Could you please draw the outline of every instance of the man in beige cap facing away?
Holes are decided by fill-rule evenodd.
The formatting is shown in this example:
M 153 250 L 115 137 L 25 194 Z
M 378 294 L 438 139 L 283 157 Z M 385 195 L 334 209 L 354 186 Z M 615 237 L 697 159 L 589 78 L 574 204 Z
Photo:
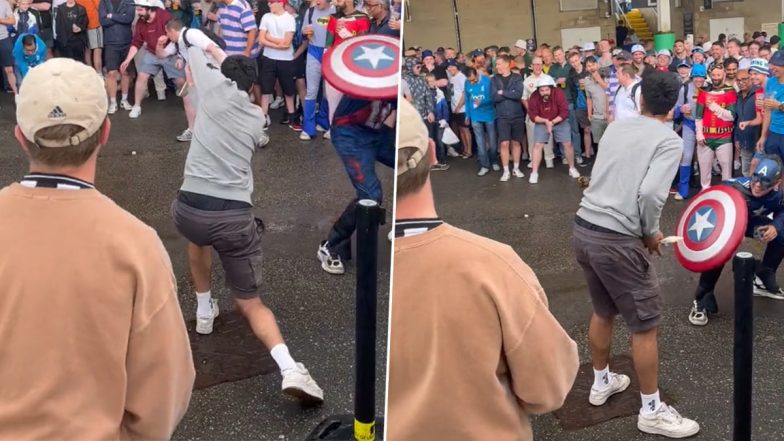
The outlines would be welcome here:
M 69 59 L 59 58 L 45 62 L 29 71 L 18 97 L 15 135 L 30 162 L 30 171 L 22 180 L 0 190 L 0 278 L 3 288 L 0 292 L 0 379 L 0 439 L 124 440 L 129 439 L 168 440 L 187 409 L 194 380 L 193 363 L 170 260 L 155 231 L 100 193 L 94 186 L 98 153 L 107 142 L 110 130 L 104 85 L 95 70 Z
M 474 440 L 517 441 L 534 439 L 527 415 L 549 412 L 561 406 L 574 381 L 578 367 L 577 346 L 548 310 L 547 298 L 535 275 L 510 247 L 451 226 L 438 218 L 429 175 L 431 166 L 436 163 L 433 142 L 428 139 L 427 130 L 418 114 L 406 100 L 399 100 L 400 121 L 398 146 L 394 269 L 391 320 L 387 427 L 389 440 Z M 450 277 L 436 277 L 448 269 Z

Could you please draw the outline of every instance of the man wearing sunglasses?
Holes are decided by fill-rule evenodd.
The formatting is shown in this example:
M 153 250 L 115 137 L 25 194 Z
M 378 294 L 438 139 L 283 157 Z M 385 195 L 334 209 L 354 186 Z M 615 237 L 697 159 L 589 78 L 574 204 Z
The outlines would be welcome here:
M 754 295 L 784 301 L 784 291 L 779 286 L 776 280 L 776 272 L 784 257 L 784 194 L 781 189 L 782 171 L 781 162 L 773 155 L 760 159 L 751 177 L 741 177 L 725 181 L 723 185 L 728 185 L 739 191 L 745 198 L 749 216 L 746 237 L 754 238 L 767 244 L 763 258 L 756 271 L 753 290 Z M 718 313 L 718 307 L 714 292 L 715 287 L 724 265 L 708 272 L 701 273 L 693 304 L 689 316 L 690 323 L 696 326 L 705 326 L 708 322 L 708 315 Z

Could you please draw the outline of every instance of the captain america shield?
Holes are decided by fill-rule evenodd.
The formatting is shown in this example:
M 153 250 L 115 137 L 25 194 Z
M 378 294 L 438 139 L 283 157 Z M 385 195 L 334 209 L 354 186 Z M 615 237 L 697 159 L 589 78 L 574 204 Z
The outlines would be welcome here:
M 696 272 L 706 272 L 727 263 L 742 241 L 747 227 L 748 215 L 745 199 L 738 191 L 728 186 L 721 185 L 703 190 L 690 202 L 681 215 L 675 233 L 684 239 L 676 243 L 675 249 L 676 257 L 686 269 Z
M 365 35 L 348 39 L 328 51 L 324 56 L 322 70 L 325 78 L 331 85 L 344 94 L 362 99 L 378 100 L 395 98 L 398 93 L 399 73 L 401 64 L 399 50 L 399 40 L 392 37 L 380 35 Z

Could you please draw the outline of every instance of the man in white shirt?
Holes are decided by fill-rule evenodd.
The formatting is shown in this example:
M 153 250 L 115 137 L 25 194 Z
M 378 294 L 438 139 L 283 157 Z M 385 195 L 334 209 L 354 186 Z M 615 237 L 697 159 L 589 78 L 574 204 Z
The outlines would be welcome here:
M 259 25 L 259 34 L 258 41 L 263 47 L 260 76 L 262 95 L 261 103 L 264 114 L 268 113 L 270 103 L 276 80 L 280 83 L 285 99 L 288 115 L 289 127 L 296 131 L 301 131 L 301 126 L 295 117 L 294 98 L 296 91 L 295 76 L 294 49 L 292 43 L 296 27 L 295 18 L 286 12 L 284 8 L 285 0 L 268 0 L 271 13 L 264 14 Z
M 472 156 L 472 136 L 470 126 L 465 124 L 466 117 L 465 114 L 465 87 L 466 77 L 459 69 L 455 60 L 449 60 L 447 70 L 451 92 L 451 99 L 452 123 L 460 130 L 456 130 L 463 144 L 463 157 L 468 158 Z
M 624 65 L 617 71 L 617 75 L 620 86 L 615 96 L 614 103 L 614 121 L 636 117 L 640 115 L 640 101 L 641 91 L 640 82 L 636 75 L 636 69 L 633 64 Z
M 544 75 L 543 70 L 543 61 L 541 57 L 534 57 L 531 62 L 532 73 L 524 81 L 523 104 L 528 115 L 528 101 L 530 97 L 537 89 L 537 84 L 540 78 Z M 544 157 L 547 168 L 553 168 L 554 153 L 553 150 L 552 136 L 544 146 Z M 526 132 L 528 144 L 531 148 L 535 145 L 533 136 L 535 124 L 531 121 L 529 116 L 526 115 Z M 529 168 L 533 167 L 530 162 Z

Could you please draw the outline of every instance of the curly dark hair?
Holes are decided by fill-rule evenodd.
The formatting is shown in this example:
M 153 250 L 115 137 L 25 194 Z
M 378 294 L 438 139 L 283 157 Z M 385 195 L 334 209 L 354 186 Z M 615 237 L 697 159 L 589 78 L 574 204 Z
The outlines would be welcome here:
M 643 104 L 644 110 L 656 116 L 660 116 L 667 115 L 675 106 L 681 85 L 679 78 L 671 72 L 666 72 L 654 70 L 646 70 L 642 78 L 641 85 L 641 92 L 644 103 Z
M 249 92 L 253 86 L 257 82 L 256 63 L 251 59 L 243 55 L 231 55 L 226 58 L 221 65 L 221 73 L 226 77 L 236 83 L 238 88 L 243 91 Z

